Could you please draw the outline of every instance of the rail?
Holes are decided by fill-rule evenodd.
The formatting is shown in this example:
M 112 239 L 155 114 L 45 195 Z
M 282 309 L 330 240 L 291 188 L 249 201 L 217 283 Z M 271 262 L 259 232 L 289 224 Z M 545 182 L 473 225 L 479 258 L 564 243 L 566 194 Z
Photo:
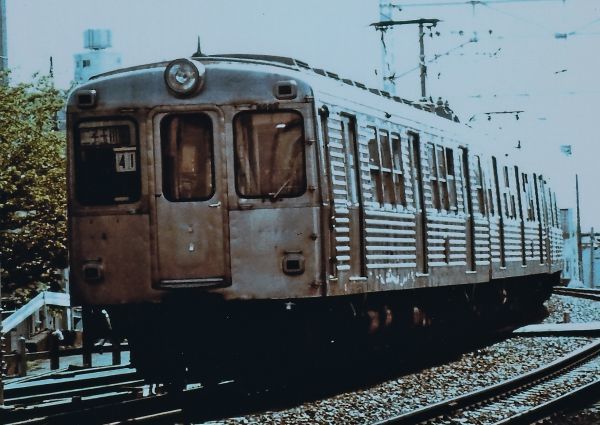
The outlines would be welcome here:
M 557 287 L 553 287 L 553 293 L 560 295 L 573 296 L 575 297 L 588 299 L 596 301 L 600 301 L 600 289 L 586 288 L 579 288 Z
M 412 424 L 433 421 L 437 418 L 442 418 L 450 423 L 449 418 L 465 418 L 465 412 L 473 412 L 483 405 L 488 405 L 509 397 L 518 396 L 519 393 L 567 372 L 591 360 L 598 362 L 597 358 L 600 354 L 600 339 L 547 365 L 525 374 L 489 387 L 484 388 L 455 398 L 450 399 L 409 412 L 378 422 L 379 425 L 396 424 Z M 555 399 L 571 397 L 582 394 L 576 391 L 597 390 L 600 386 L 600 375 L 597 371 L 592 382 L 580 385 L 578 390 L 569 391 L 570 395 L 564 394 L 534 408 L 524 410 L 494 423 L 518 423 L 526 417 L 528 421 L 533 417 L 544 417 L 549 407 L 565 401 L 557 401 Z M 585 385 L 587 389 L 582 390 Z

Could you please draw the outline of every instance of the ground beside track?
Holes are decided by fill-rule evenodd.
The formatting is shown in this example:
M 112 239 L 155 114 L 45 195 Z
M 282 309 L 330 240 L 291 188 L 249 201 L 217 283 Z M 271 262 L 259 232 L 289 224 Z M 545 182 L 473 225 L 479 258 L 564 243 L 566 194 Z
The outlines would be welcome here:
M 551 336 L 547 337 L 513 338 L 471 351 L 452 361 L 380 382 L 366 388 L 352 389 L 320 398 L 317 391 L 313 401 L 307 401 L 308 397 L 306 393 L 303 400 L 297 400 L 293 407 L 221 420 L 212 423 L 239 424 L 273 424 L 277 423 L 312 424 L 338 423 L 359 424 L 372 423 L 416 408 L 475 390 L 529 371 L 554 360 L 588 343 L 592 338 Z M 572 322 L 600 321 L 600 307 L 592 301 L 553 295 L 546 304 L 549 314 L 544 323 L 562 323 L 564 311 L 569 311 Z M 586 410 L 566 415 L 582 422 L 568 422 L 582 425 L 600 424 L 599 408 L 592 407 Z M 370 358 L 365 358 L 363 364 L 356 364 L 357 368 L 364 370 L 369 367 Z M 324 386 L 322 382 L 314 381 L 315 385 Z

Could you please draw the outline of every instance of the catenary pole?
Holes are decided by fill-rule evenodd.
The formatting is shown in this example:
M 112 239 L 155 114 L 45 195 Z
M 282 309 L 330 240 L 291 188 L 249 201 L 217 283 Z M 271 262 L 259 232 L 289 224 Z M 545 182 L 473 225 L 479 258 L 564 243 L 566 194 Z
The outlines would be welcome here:
M 578 266 L 578 280 L 583 281 L 583 270 L 582 247 L 581 225 L 580 212 L 580 201 L 579 190 L 578 175 L 577 172 L 575 176 L 576 182 L 576 218 L 577 222 L 576 229 L 577 244 Z
M 371 24 L 371 26 L 375 27 L 377 30 L 384 31 L 389 27 L 405 25 L 419 25 L 419 34 L 420 56 L 419 60 L 420 62 L 421 95 L 424 100 L 426 96 L 426 82 L 427 70 L 425 58 L 424 41 L 424 25 L 428 25 L 435 27 L 440 20 L 438 19 L 416 19 L 414 20 L 408 20 L 398 21 L 394 20 L 382 21 Z

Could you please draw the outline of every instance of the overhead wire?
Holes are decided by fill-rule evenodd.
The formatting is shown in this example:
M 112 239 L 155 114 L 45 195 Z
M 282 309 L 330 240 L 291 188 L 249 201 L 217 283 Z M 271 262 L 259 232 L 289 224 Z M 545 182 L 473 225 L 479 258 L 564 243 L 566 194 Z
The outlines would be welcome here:
M 456 46 L 445 52 L 440 54 L 434 54 L 434 57 L 426 61 L 427 64 L 433 63 L 443 56 L 447 56 L 454 51 L 462 48 L 467 45 L 471 43 L 475 43 L 475 40 L 469 40 Z M 419 69 L 421 65 L 417 65 L 417 66 L 410 69 L 394 77 L 397 79 L 407 75 Z
M 565 0 L 480 0 L 478 1 L 474 0 L 472 1 L 443 1 L 439 2 L 417 3 L 406 3 L 408 4 L 399 3 L 395 6 L 402 8 L 409 7 L 420 7 L 443 6 L 462 6 L 467 5 L 474 6 L 488 4 L 528 3 L 545 2 L 563 2 L 564 4 Z
M 482 2 L 481 4 L 490 10 L 497 12 L 497 13 L 505 15 L 517 20 L 533 25 L 537 26 L 551 33 L 553 33 L 551 29 L 540 23 L 514 14 L 494 7 L 487 4 L 489 2 Z

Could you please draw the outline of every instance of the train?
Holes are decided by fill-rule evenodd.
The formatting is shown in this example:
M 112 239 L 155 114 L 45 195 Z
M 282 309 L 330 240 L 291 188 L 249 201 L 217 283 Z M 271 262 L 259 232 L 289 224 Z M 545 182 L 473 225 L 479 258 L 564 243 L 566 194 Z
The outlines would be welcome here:
M 236 365 L 244 358 L 266 358 L 275 344 L 292 356 L 306 345 L 325 346 L 389 335 L 396 339 L 442 322 L 454 329 L 544 302 L 559 279 L 562 263 L 562 238 L 555 194 L 540 170 L 524 169 L 460 121 L 444 102 L 410 101 L 293 58 L 266 55 L 232 54 L 183 58 L 103 73 L 71 91 L 67 107 L 70 292 L 74 304 L 109 313 L 113 332 L 129 341 L 133 364 L 158 381 L 184 376 L 204 376 L 224 365 Z

